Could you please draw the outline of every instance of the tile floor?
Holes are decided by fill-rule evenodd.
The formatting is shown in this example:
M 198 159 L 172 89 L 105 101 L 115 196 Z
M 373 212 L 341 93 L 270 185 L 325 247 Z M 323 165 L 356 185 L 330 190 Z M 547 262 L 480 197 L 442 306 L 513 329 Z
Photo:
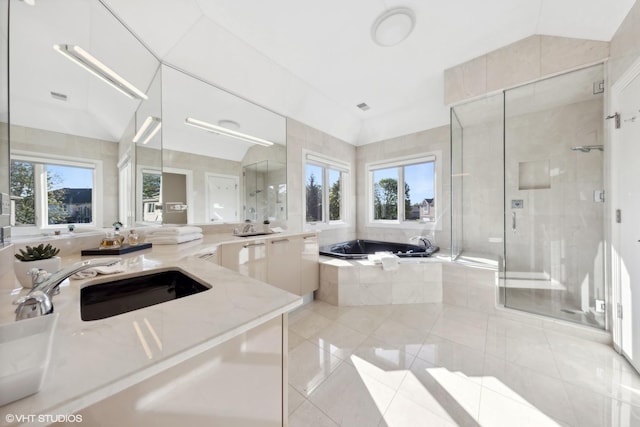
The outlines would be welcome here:
M 627 362 L 609 346 L 520 322 L 504 316 L 488 314 L 445 304 L 422 304 L 357 307 L 336 307 L 316 300 L 289 315 L 289 422 L 291 427 L 329 426 L 388 427 L 421 426 L 573 426 L 577 427 L 628 426 L 640 425 L 640 377 Z

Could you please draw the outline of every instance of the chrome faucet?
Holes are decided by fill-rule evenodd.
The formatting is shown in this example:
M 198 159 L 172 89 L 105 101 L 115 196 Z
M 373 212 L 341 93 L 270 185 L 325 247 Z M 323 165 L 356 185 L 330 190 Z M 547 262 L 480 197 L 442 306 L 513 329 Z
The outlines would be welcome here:
M 243 234 L 246 233 L 255 232 L 253 224 L 249 223 L 248 223 L 242 228 L 242 232 Z
M 428 248 L 432 246 L 431 241 L 427 238 L 423 236 L 414 236 L 410 238 L 409 241 L 412 241 L 417 240 L 421 242 L 424 247 Z
M 76 273 L 90 268 L 102 266 L 110 266 L 116 264 L 122 260 L 119 258 L 108 258 L 104 259 L 92 259 L 81 261 L 54 273 L 50 274 L 43 270 L 32 269 L 30 273 L 32 275 L 34 286 L 28 294 L 16 300 L 13 304 L 18 306 L 15 311 L 16 315 L 16 320 L 20 320 L 33 317 L 45 315 L 53 313 L 53 305 L 52 300 L 53 296 L 59 293 L 59 285 L 66 279 Z

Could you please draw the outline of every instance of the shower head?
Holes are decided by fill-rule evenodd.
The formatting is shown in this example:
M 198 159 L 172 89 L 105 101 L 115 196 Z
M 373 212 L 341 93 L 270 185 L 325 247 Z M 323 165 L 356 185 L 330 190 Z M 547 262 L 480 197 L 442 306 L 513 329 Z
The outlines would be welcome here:
M 592 150 L 604 151 L 604 146 L 602 145 L 593 145 L 589 146 L 582 146 L 572 147 L 571 150 L 576 151 L 580 151 L 586 153 L 590 152 Z

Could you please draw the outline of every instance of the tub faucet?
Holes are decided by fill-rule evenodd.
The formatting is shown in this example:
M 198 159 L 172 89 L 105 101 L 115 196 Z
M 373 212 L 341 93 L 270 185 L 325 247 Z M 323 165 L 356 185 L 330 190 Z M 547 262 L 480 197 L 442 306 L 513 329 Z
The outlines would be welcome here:
M 14 301 L 14 304 L 18 306 L 15 311 L 16 315 L 16 320 L 20 320 L 24 319 L 53 313 L 53 307 L 52 300 L 53 296 L 59 293 L 59 286 L 64 280 L 76 273 L 90 268 L 102 266 L 111 266 L 121 261 L 121 258 L 109 258 L 105 259 L 91 259 L 79 262 L 49 275 L 45 270 L 32 271 L 34 286 L 28 294 Z
M 427 248 L 431 247 L 432 245 L 429 239 L 423 236 L 414 236 L 409 239 L 410 242 L 413 241 L 417 240 L 422 243 L 423 246 Z

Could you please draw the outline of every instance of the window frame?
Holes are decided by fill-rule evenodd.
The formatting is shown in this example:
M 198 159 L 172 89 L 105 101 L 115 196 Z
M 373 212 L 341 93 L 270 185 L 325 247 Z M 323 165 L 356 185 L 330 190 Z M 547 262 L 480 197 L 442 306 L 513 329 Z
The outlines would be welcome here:
M 67 229 L 67 224 L 48 224 L 48 213 L 46 179 L 46 165 L 66 166 L 93 169 L 92 208 L 92 221 L 89 223 L 75 224 L 77 229 L 101 227 L 103 216 L 103 160 L 94 159 L 87 159 L 36 152 L 17 150 L 11 150 L 10 161 L 16 161 L 34 163 L 34 193 L 36 220 L 34 225 L 16 226 L 12 228 L 12 235 L 17 236 L 26 236 L 36 234 L 43 231 L 50 231 Z
M 421 153 L 417 155 L 394 158 L 389 160 L 369 162 L 365 164 L 367 222 L 366 220 L 366 227 L 381 227 L 418 229 L 425 230 L 442 230 L 442 222 L 438 219 L 442 217 L 442 167 L 443 159 L 441 150 Z M 434 198 L 436 202 L 435 206 L 434 221 L 409 221 L 405 219 L 404 204 L 400 202 L 404 197 L 404 166 L 408 166 L 428 162 L 434 162 Z M 394 220 L 378 220 L 374 219 L 374 188 L 373 175 L 374 171 L 389 168 L 399 168 L 398 179 L 398 219 Z
M 350 193 L 351 165 L 346 162 L 307 150 L 303 150 L 302 161 L 302 216 L 303 226 L 305 230 L 314 230 L 345 227 L 350 226 L 348 221 L 350 210 L 350 206 L 348 194 Z M 309 164 L 322 168 L 322 184 L 323 188 L 322 193 L 322 213 L 323 217 L 322 221 L 310 222 L 306 220 L 307 215 L 306 188 L 306 167 Z M 340 203 L 340 220 L 330 220 L 329 185 L 329 170 L 340 171 L 341 192 Z

